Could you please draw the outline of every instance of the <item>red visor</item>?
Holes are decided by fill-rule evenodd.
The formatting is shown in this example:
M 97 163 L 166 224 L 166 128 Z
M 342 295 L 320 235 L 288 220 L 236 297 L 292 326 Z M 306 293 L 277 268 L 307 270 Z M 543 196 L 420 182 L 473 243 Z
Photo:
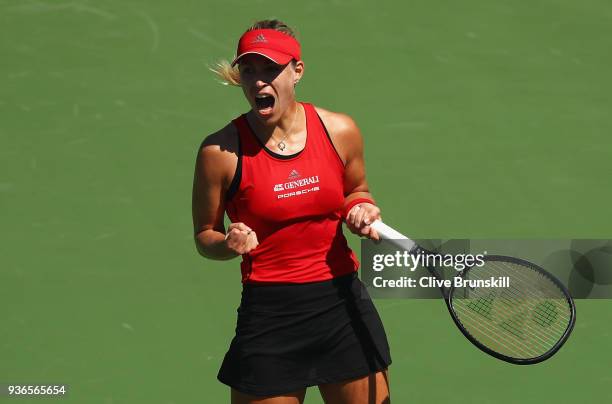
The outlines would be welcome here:
M 289 35 L 273 29 L 259 29 L 246 32 L 240 39 L 237 50 L 237 56 L 230 65 L 234 66 L 243 55 L 250 54 L 259 54 L 271 60 L 277 64 L 284 65 L 288 63 L 293 59 L 300 60 L 300 45 L 298 41 Z

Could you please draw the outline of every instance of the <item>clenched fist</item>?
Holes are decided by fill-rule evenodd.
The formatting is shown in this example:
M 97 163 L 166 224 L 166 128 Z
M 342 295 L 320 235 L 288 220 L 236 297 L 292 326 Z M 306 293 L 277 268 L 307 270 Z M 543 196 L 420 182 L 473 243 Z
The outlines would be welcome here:
M 250 228 L 243 223 L 239 222 L 235 223 L 231 223 L 226 231 L 225 242 L 229 249 L 240 255 L 245 254 L 249 252 L 259 245 L 256 233 Z

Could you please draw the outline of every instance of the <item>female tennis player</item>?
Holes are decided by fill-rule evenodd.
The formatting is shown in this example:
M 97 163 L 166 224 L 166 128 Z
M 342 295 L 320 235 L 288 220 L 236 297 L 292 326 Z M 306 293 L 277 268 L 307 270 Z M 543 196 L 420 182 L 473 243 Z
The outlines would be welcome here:
M 235 334 L 218 374 L 218 380 L 231 387 L 231 403 L 295 404 L 303 402 L 307 387 L 317 385 L 326 404 L 390 403 L 387 367 L 391 362 L 387 340 L 379 315 L 357 275 L 358 263 L 343 234 L 342 221 L 353 233 L 375 239 L 379 237 L 369 224 L 381 216 L 369 192 L 365 174 L 362 139 L 359 129 L 349 116 L 296 101 L 295 88 L 305 72 L 299 44 L 290 28 L 278 20 L 264 20 L 256 23 L 240 37 L 236 59 L 218 65 L 217 73 L 228 83 L 240 86 L 251 109 L 205 139 L 199 150 L 195 172 L 193 198 L 193 214 L 196 243 L 199 252 L 205 257 L 222 260 L 242 256 L 241 268 L 243 287 Z M 224 211 L 232 223 L 224 229 Z

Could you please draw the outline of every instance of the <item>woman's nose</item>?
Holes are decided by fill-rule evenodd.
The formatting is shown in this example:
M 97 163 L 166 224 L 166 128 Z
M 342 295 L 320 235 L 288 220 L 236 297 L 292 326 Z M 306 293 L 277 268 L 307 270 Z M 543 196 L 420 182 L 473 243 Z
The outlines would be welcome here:
M 255 83 L 256 88 L 260 89 L 264 87 L 268 84 L 267 82 L 261 79 L 257 79 Z

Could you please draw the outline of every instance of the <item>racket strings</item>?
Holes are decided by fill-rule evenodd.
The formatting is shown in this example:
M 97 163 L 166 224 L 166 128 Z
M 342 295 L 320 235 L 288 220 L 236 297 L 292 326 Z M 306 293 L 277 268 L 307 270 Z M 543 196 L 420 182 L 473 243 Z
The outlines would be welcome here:
M 518 305 L 514 302 L 508 302 L 506 298 L 505 299 L 502 294 L 500 297 L 500 303 L 507 305 L 507 312 L 512 312 Z M 536 324 L 539 324 L 540 318 L 541 315 L 536 311 L 536 308 L 539 303 L 533 302 L 533 309 L 532 314 L 534 315 L 533 319 Z M 553 332 L 548 333 L 551 337 L 555 337 L 557 333 Z M 559 327 L 555 330 L 563 332 L 564 330 Z M 529 324 L 525 324 L 527 328 L 533 328 Z M 526 310 L 530 308 L 530 306 L 526 306 Z M 526 305 L 529 303 L 521 302 Z M 541 331 L 545 334 L 547 332 Z
M 520 289 L 515 286 L 517 280 L 523 279 L 517 276 L 511 284 L 511 289 L 502 289 L 499 299 L 500 303 L 505 304 L 510 313 L 514 313 L 517 307 L 531 303 L 531 306 L 524 307 L 524 310 L 532 310 L 534 315 L 534 320 L 537 324 L 542 314 L 534 308 L 537 307 L 538 300 L 533 299 L 537 299 L 541 300 L 541 298 L 527 291 L 529 299 L 525 299 L 522 291 L 528 290 L 528 286 L 522 283 Z M 557 332 L 548 333 L 551 337 L 556 338 L 559 333 L 562 335 L 566 327 L 562 327 L 559 322 Z M 569 308 L 563 299 L 563 301 L 555 300 L 557 307 L 561 304 Z M 568 315 L 565 319 L 567 324 L 569 322 L 569 309 L 568 311 Z M 511 324 L 505 324 L 507 328 L 513 328 Z M 533 329 L 529 324 L 526 324 L 526 328 Z M 550 305 L 552 304 L 551 300 L 547 300 Z M 521 322 L 521 318 L 515 318 Z M 512 296 L 507 296 L 512 292 Z
M 525 334 L 523 326 L 525 325 L 526 316 L 524 312 L 517 313 L 513 313 L 505 320 L 496 325 L 519 339 L 517 342 L 516 339 L 510 339 L 520 345 L 525 341 Z M 550 345 L 548 340 L 544 339 L 537 335 L 535 335 L 536 339 L 534 342 L 540 346 L 546 348 Z M 494 340 L 496 343 L 503 342 L 504 338 L 504 335 L 498 335 Z M 472 315 L 471 318 L 478 322 L 478 318 Z M 500 331 L 494 327 L 488 327 L 497 332 Z M 472 324 L 472 326 L 477 326 L 480 324 Z M 547 335 L 550 337 L 554 338 L 554 335 Z M 462 314 L 469 315 L 470 312 Z M 528 325 L 527 328 L 531 328 Z M 459 307 L 460 312 L 461 307 Z
M 489 326 L 489 323 L 479 323 L 477 318 L 468 312 L 464 312 L 463 315 L 463 320 L 475 320 L 469 327 L 465 327 L 467 331 L 483 345 L 490 349 L 508 356 L 519 358 L 529 358 L 538 356 L 538 352 L 527 345 L 519 343 L 512 339 L 500 340 L 499 331 L 497 328 Z M 464 321 L 461 322 L 465 325 L 466 325 Z M 512 353 L 512 355 L 508 355 L 508 353 Z
M 510 282 L 509 288 L 502 289 L 500 295 L 496 296 L 499 292 L 495 291 L 488 291 L 489 295 L 495 296 L 500 302 L 510 308 L 514 308 L 517 304 L 521 304 L 526 301 L 525 297 L 532 299 L 543 299 L 542 297 L 530 290 L 530 285 L 524 282 L 525 279 L 518 275 Z M 552 307 L 556 310 L 555 314 L 559 314 L 559 303 L 569 309 L 569 307 L 565 301 L 563 293 L 559 290 L 557 295 L 563 297 L 562 301 L 553 300 L 558 304 L 553 304 L 551 300 L 547 300 L 543 303 L 547 303 L 548 311 L 552 313 Z M 546 315 L 544 314 L 543 310 L 534 310 L 534 315 L 543 319 L 549 319 L 551 318 L 550 314 Z M 480 292 L 479 288 L 472 292 L 472 297 L 477 297 Z M 563 320 L 569 321 L 570 313 L 567 309 L 565 318 Z M 517 282 L 520 286 L 520 288 L 516 287 Z M 488 272 L 484 268 L 483 273 Z M 487 301 L 492 302 L 491 297 Z
M 500 295 L 500 301 L 511 309 L 517 305 L 524 303 L 526 299 L 523 295 L 527 295 L 528 299 L 527 301 L 531 301 L 535 304 L 535 299 L 540 300 L 543 298 L 528 291 L 529 286 L 520 282 L 521 288 L 514 286 L 517 282 L 512 282 L 509 289 L 503 289 Z M 541 304 L 547 304 L 555 308 L 557 314 L 559 305 L 569 307 L 564 299 L 562 300 L 548 300 L 542 303 L 538 303 L 533 310 L 534 317 L 533 318 L 536 323 L 540 320 L 545 320 L 545 318 L 541 311 L 537 309 Z M 570 314 L 568 309 L 566 319 L 569 323 Z M 565 328 L 560 331 L 564 332 Z M 556 301 L 554 305 L 552 301 Z M 507 297 L 511 293 L 513 294 Z
M 452 306 L 460 323 L 473 337 L 486 347 L 509 357 L 521 359 L 528 359 L 540 356 L 552 349 L 564 334 L 571 320 L 571 309 L 562 290 L 552 281 L 534 269 L 517 263 L 488 260 L 484 267 L 471 269 L 467 274 L 472 279 L 486 279 L 503 276 L 509 278 L 511 285 L 507 288 L 470 288 L 456 289 L 453 295 Z
M 510 287 L 502 290 L 502 294 L 513 292 L 513 299 L 524 299 L 524 295 L 532 299 L 546 299 L 548 296 L 550 299 L 544 301 L 538 310 L 534 310 L 534 314 L 540 317 L 545 317 L 548 309 L 548 318 L 551 318 L 552 313 L 558 314 L 560 308 L 563 313 L 563 308 L 568 309 L 564 311 L 567 314 L 563 320 L 569 321 L 571 314 L 565 295 L 561 289 L 555 284 L 543 275 L 530 269 L 532 275 L 536 275 L 540 281 L 544 281 L 546 288 L 536 289 L 531 286 L 533 280 L 521 273 L 527 271 L 516 271 L 513 282 L 510 283 Z M 538 291 L 543 293 L 538 295 Z M 518 283 L 520 287 L 515 286 Z
M 529 343 L 536 344 L 546 349 L 550 346 L 553 346 L 558 337 L 563 334 L 563 329 L 556 333 L 545 332 L 541 332 L 542 330 L 536 330 L 527 323 L 528 319 L 527 313 L 534 307 L 533 301 L 531 307 L 524 305 L 514 307 L 508 306 L 510 310 L 506 309 L 504 313 L 497 313 L 498 321 L 497 326 L 516 337 L 515 343 L 510 346 L 515 348 L 516 344 Z M 497 334 L 497 338 L 493 338 L 494 342 L 498 344 L 508 343 Z M 532 333 L 537 332 L 531 337 L 532 341 L 528 341 L 526 333 Z M 454 305 L 458 307 L 458 311 L 461 311 L 459 305 Z M 475 319 L 475 321 L 482 321 L 482 319 Z M 506 335 L 501 335 L 501 337 L 509 337 Z M 499 321 L 500 317 L 504 320 Z
M 507 322 L 500 325 L 492 323 L 484 323 L 468 311 L 460 313 L 461 321 L 468 332 L 482 344 L 494 350 L 507 356 L 518 358 L 531 358 L 536 357 L 546 352 L 554 346 L 554 342 L 543 340 L 537 337 L 528 343 L 525 340 L 524 334 L 520 332 L 520 329 Z
M 470 301 L 466 306 L 467 308 L 480 315 L 490 320 L 491 318 L 492 305 L 492 301 L 495 297 L 495 293 L 489 293 L 484 297 L 480 297 L 474 301 Z
M 537 316 L 536 322 L 543 327 L 553 325 L 558 316 L 558 312 L 555 305 L 548 301 L 537 305 L 533 313 Z

